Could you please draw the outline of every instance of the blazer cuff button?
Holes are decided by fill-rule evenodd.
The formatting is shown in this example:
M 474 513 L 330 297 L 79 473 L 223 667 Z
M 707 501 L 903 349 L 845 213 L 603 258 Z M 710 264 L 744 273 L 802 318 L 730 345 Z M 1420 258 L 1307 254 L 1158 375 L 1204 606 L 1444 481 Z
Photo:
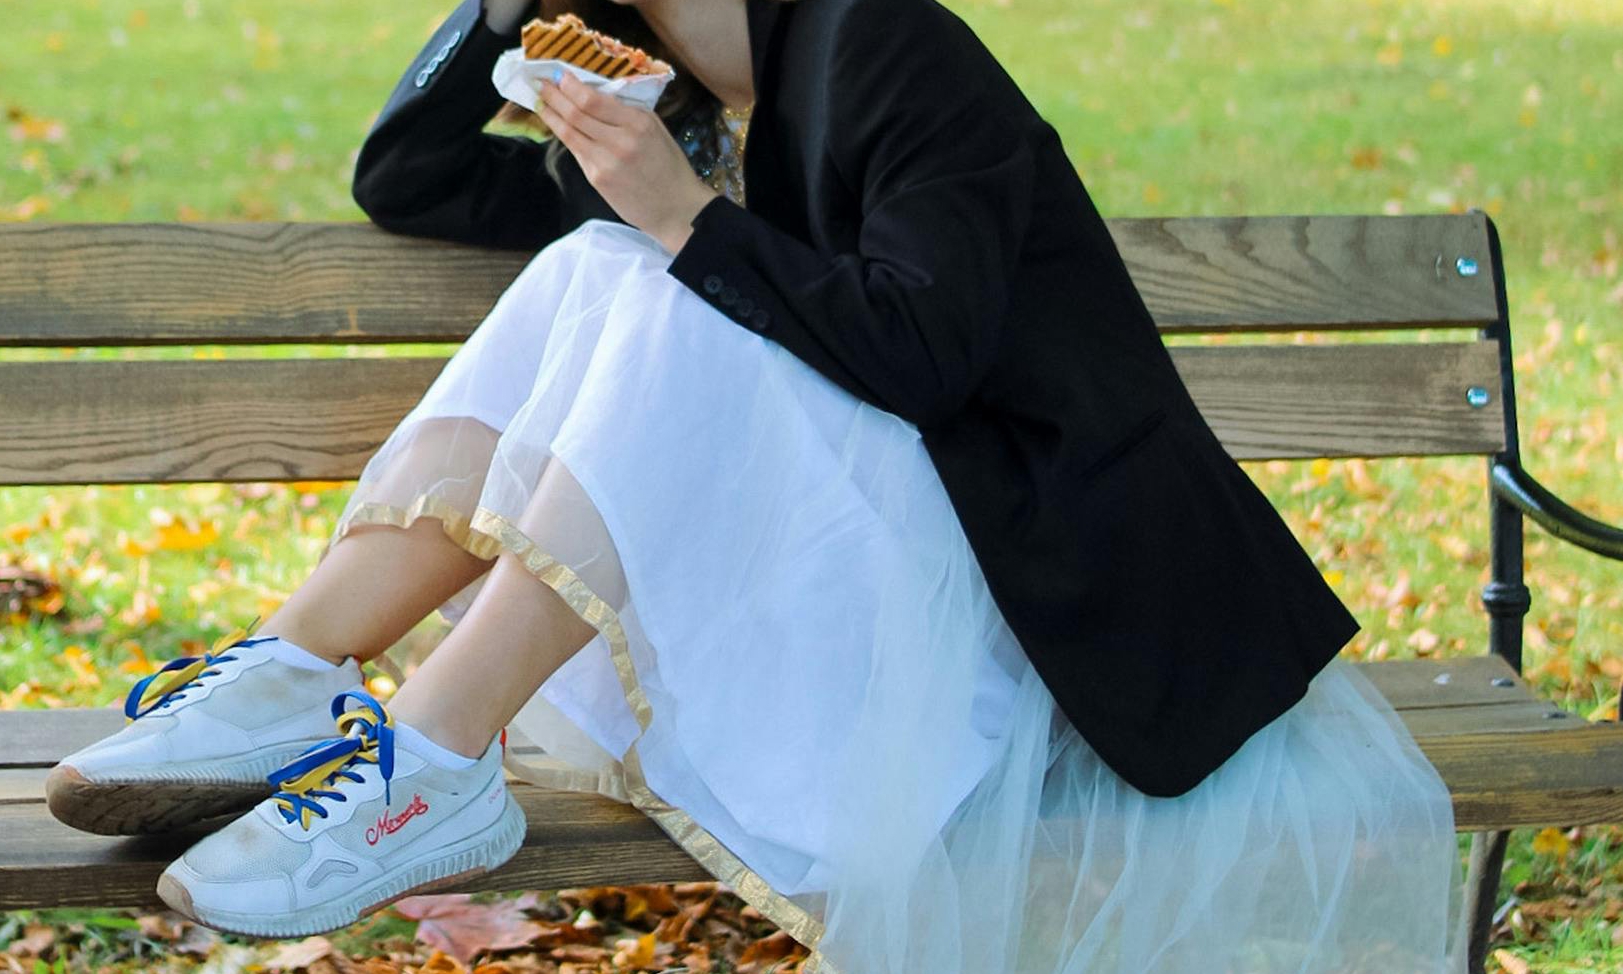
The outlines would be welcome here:
M 758 308 L 753 311 L 749 317 L 750 324 L 758 331 L 763 331 L 767 330 L 770 324 L 771 316 L 767 310 Z
M 712 295 L 716 294 L 721 290 L 723 283 L 719 276 L 712 274 L 705 277 L 702 282 L 702 286 L 706 292 Z

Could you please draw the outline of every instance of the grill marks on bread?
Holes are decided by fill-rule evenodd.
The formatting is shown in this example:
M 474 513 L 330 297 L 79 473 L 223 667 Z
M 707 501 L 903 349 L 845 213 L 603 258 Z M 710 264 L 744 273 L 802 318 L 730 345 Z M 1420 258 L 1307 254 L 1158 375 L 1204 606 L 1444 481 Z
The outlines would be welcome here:
M 575 14 L 565 13 L 549 23 L 535 18 L 522 27 L 521 36 L 526 58 L 562 60 L 611 79 L 638 73 L 658 74 L 670 70 L 669 65 L 613 38 L 590 29 Z

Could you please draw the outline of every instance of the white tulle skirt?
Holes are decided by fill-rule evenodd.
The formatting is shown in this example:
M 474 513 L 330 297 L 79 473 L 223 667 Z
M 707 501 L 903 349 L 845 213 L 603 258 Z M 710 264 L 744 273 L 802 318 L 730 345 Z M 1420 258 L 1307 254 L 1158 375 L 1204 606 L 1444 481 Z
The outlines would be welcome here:
M 1111 772 L 1063 717 L 998 611 L 915 426 L 848 394 L 771 340 L 739 326 L 665 272 L 672 258 L 653 237 L 621 224 L 593 219 L 539 251 L 366 466 L 328 545 L 354 526 L 438 517 L 450 537 L 482 558 L 510 550 L 598 632 L 546 682 L 513 722 L 546 756 L 514 767 L 538 784 L 599 792 L 640 807 L 713 874 L 814 952 L 805 969 L 847 974 L 1153 974 L 1157 972 L 1457 972 L 1460 871 L 1449 794 L 1400 721 L 1359 672 L 1339 661 L 1315 678 L 1306 697 L 1186 796 L 1148 798 Z M 440 607 L 452 624 L 468 610 L 482 578 Z

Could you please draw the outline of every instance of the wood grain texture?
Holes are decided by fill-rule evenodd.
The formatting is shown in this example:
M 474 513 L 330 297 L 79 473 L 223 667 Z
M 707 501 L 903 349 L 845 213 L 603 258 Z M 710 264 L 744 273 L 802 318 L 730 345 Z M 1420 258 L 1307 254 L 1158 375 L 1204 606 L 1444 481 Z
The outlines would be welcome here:
M 213 481 L 354 479 L 399 420 L 414 406 L 445 364 L 442 358 L 19 362 L 0 364 L 0 485 Z M 1171 349 L 1175 364 L 1208 421 L 1235 458 L 1476 454 L 1498 451 L 1504 441 L 1501 409 L 1469 407 L 1465 390 L 1474 384 L 1497 391 L 1497 344 L 1492 342 L 1455 343 L 1182 347 Z
M 445 358 L 370 358 L 0 363 L 0 456 L 0 484 L 71 484 L 153 482 L 352 479 L 444 367 Z
M 215 343 L 462 341 L 533 255 L 392 235 L 368 223 L 251 223 L 30 223 L 0 226 L 0 345 L 192 344 Z M 1485 215 L 1471 213 L 1400 216 L 1354 215 L 1140 218 L 1106 220 L 1130 274 L 1159 327 L 1168 332 L 1476 326 L 1496 318 Z M 1478 274 L 1463 278 L 1454 264 L 1460 256 L 1477 260 Z
M 1623 821 L 1623 724 L 1580 724 L 1542 732 L 1441 733 L 1421 735 L 1417 740 L 1453 793 L 1458 831 Z M 629 806 L 600 797 L 514 785 L 530 823 L 525 845 L 515 859 L 492 875 L 471 880 L 463 889 L 551 889 L 565 886 L 677 881 L 711 878 L 651 821 Z M 55 822 L 41 800 L 0 803 L 0 833 L 8 839 L 0 853 L 0 909 L 70 906 L 157 906 L 151 891 L 161 868 L 220 821 L 165 837 L 116 839 L 81 833 Z M 1455 708 L 1456 719 L 1468 718 L 1496 705 Z M 24 772 L 43 780 L 42 770 Z
M 0 741 L 5 743 L 0 750 L 0 768 L 48 768 L 65 756 L 117 731 L 126 722 L 122 710 L 111 707 L 0 711 Z
M 460 889 L 553 889 L 572 886 L 713 879 L 652 821 L 630 806 L 597 796 L 552 791 L 520 783 L 514 787 L 529 821 L 525 844 L 518 854 L 499 870 L 469 882 Z M 158 874 L 187 847 L 224 822 L 217 821 L 165 836 L 119 839 L 79 832 L 55 821 L 42 802 L 0 805 L 0 835 L 7 837 L 0 855 L 0 910 L 52 906 L 131 906 L 163 908 L 153 892 Z
M 1453 794 L 1457 830 L 1472 830 L 1623 821 L 1623 723 L 1588 724 L 1537 699 L 1501 658 L 1487 656 L 1440 660 L 1390 661 L 1355 665 L 1398 712 Z M 97 708 L 0 712 L 0 739 L 8 743 L 0 762 L 0 834 L 10 839 L 0 851 L 0 909 L 52 906 L 156 906 L 152 887 L 161 869 L 209 828 L 149 839 L 113 839 L 76 832 L 51 819 L 42 797 L 46 769 L 62 756 L 117 729 L 124 720 L 117 709 Z M 463 889 L 549 889 L 563 886 L 673 881 L 711 878 L 652 822 L 631 807 L 599 796 L 549 791 L 514 782 L 530 823 L 524 850 L 500 871 L 467 883 Z M 515 747 L 530 747 L 515 736 Z
M 1316 215 L 1107 219 L 1107 223 L 1137 288 L 1160 328 L 1167 332 L 1449 327 L 1475 326 L 1497 319 L 1485 213 L 1396 216 Z M 1456 267 L 1461 256 L 1476 261 L 1477 274 L 1463 277 Z
M 1450 788 L 1455 808 L 1456 828 L 1463 831 L 1623 822 L 1623 724 L 1612 722 L 1593 724 L 1577 721 L 1545 732 L 1520 734 L 1490 733 L 1433 736 L 1419 739 L 1421 748 Z
M 1208 423 L 1235 459 L 1483 454 L 1501 451 L 1504 441 L 1503 411 L 1498 404 L 1498 343 L 1491 340 L 1457 343 L 1285 345 L 1222 347 L 1187 346 L 1171 348 L 1173 363 Z M 1473 408 L 1467 400 L 1467 390 L 1475 385 L 1489 391 L 1493 400 L 1484 408 Z
M 533 254 L 468 246 L 390 234 L 368 223 L 240 223 L 33 223 L 0 226 L 0 345 L 149 345 L 214 343 L 459 341 L 470 333 Z

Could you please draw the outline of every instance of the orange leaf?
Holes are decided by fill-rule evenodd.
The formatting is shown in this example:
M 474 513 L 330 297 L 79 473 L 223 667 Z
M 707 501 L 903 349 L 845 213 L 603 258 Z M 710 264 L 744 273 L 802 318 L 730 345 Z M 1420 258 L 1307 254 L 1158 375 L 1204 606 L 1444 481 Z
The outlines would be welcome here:
M 1528 962 L 1514 955 L 1503 949 L 1496 949 L 1493 954 L 1493 958 L 1506 974 L 1529 974 L 1530 968 Z

